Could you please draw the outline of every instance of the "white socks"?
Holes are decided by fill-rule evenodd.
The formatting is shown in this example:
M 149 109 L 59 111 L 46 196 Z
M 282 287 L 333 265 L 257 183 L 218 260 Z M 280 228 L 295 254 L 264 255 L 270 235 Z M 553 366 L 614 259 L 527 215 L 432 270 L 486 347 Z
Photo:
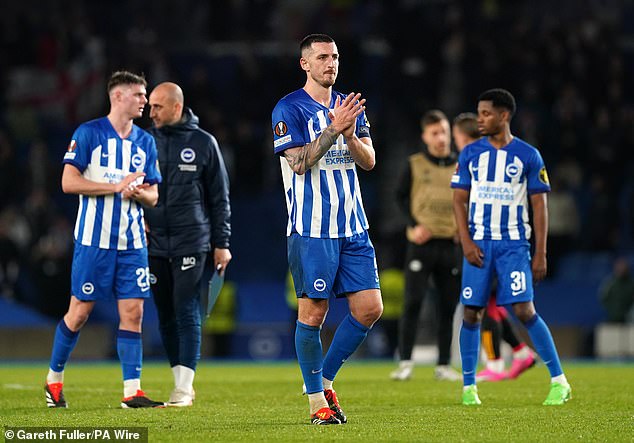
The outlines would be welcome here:
M 127 380 L 124 380 L 124 398 L 126 398 L 131 397 L 136 395 L 137 391 L 141 389 L 141 386 L 140 379 L 131 379 Z
M 552 383 L 556 382 L 568 387 L 569 383 L 567 381 L 566 376 L 562 373 L 561 375 L 554 377 L 551 378 L 551 383 Z
M 195 375 L 195 371 L 192 369 L 183 365 L 176 365 L 171 368 L 174 376 L 174 384 L 176 389 L 189 393 L 193 392 L 193 383 Z
M 320 409 L 328 407 L 328 403 L 325 398 L 323 391 L 315 393 L 311 394 L 308 394 L 310 413 L 311 415 L 316 413 Z
M 63 383 L 64 379 L 64 371 L 56 372 L 49 368 L 49 370 L 46 379 L 47 384 L 56 383 Z
M 333 382 L 332 380 L 325 379 L 327 378 L 322 377 L 322 381 L 324 390 L 330 389 L 331 391 Z

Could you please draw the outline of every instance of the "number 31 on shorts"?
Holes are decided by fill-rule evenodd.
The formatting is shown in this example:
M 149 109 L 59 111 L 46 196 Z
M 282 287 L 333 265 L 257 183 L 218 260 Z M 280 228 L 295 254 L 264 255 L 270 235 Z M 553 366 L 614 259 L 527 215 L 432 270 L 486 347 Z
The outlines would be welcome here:
M 527 287 L 526 282 L 526 276 L 525 272 L 521 271 L 514 271 L 510 273 L 511 281 L 512 279 L 511 285 L 512 295 L 515 296 L 520 294 L 526 291 Z

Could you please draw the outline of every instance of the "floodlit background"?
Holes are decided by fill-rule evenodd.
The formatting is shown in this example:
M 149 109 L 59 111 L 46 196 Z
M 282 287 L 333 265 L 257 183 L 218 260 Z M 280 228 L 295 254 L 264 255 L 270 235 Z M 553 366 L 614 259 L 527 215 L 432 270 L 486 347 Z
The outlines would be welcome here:
M 336 90 L 361 92 L 366 98 L 378 163 L 374 171 L 361 173 L 363 195 L 379 260 L 386 311 L 359 355 L 372 358 L 393 357 L 402 289 L 404 222 L 394 203 L 395 181 L 409 154 L 419 149 L 419 119 L 426 110 L 438 107 L 450 117 L 475 109 L 477 94 L 491 87 L 509 88 L 519 103 L 513 133 L 540 148 L 554 189 L 550 196 L 549 278 L 537 287 L 536 307 L 549 324 L 563 357 L 634 357 L 634 284 L 627 269 L 634 264 L 634 101 L 634 2 L 627 0 L 505 1 L 501 0 L 289 1 L 238 0 L 209 2 L 192 0 L 116 1 L 25 0 L 0 5 L 0 333 L 0 359 L 48 358 L 54 327 L 68 305 L 72 238 L 78 197 L 61 194 L 60 184 L 63 154 L 78 123 L 107 114 L 106 80 L 113 71 L 123 69 L 144 73 L 151 88 L 168 79 L 182 85 L 187 103 L 201 119 L 201 127 L 216 135 L 231 175 L 233 220 L 232 254 L 225 290 L 205 330 L 204 356 L 262 360 L 293 358 L 293 306 L 287 302 L 285 242 L 286 213 L 278 159 L 273 154 L 270 113 L 279 98 L 303 85 L 305 77 L 298 64 L 298 43 L 307 33 L 328 33 L 337 41 L 341 60 Z M 113 337 L 117 319 L 114 304 L 100 303 L 87 324 L 73 359 L 114 357 Z M 144 329 L 145 355 L 163 357 L 152 301 L 147 302 Z M 423 314 L 419 345 L 434 344 L 433 297 L 429 296 Z M 335 301 L 326 327 L 325 339 L 346 310 L 345 301 Z M 136 124 L 149 127 L 147 112 Z

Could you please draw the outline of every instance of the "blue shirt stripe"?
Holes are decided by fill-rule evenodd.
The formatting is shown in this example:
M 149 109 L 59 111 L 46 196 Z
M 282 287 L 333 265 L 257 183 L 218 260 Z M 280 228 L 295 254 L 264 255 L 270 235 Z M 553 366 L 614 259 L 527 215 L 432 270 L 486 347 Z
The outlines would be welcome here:
M 329 229 L 329 215 L 331 210 L 330 205 L 330 192 L 328 187 L 326 171 L 322 170 L 320 172 L 320 188 L 322 196 L 322 203 L 321 226 L 321 238 L 327 238 L 330 236 Z
M 310 230 L 312 214 L 313 204 L 313 191 L 311 183 L 312 176 L 309 172 L 304 175 L 304 193 L 302 215 L 302 220 L 303 232 L 300 234 L 303 236 L 310 236 Z
M 520 236 L 520 239 L 527 239 L 526 236 L 526 231 L 525 227 L 523 223 L 518 223 L 518 228 Z M 523 218 L 524 206 L 520 205 L 518 205 L 516 209 L 517 213 L 517 220 L 522 220 Z
M 336 189 L 337 194 L 339 199 L 338 204 L 337 219 L 338 233 L 339 237 L 344 237 L 345 235 L 346 220 L 345 219 L 345 211 L 344 207 L 345 203 L 345 195 L 343 185 L 343 178 L 340 170 L 334 170 L 333 173 Z
M 501 209 L 500 225 L 503 226 L 508 226 L 509 218 L 509 206 L 503 206 Z M 501 232 L 502 238 L 504 240 L 510 240 L 510 235 L 507 229 L 503 229 Z
M 353 197 L 353 203 L 349 220 L 349 225 L 352 232 L 357 232 L 357 220 L 358 220 L 356 199 L 355 188 L 355 178 L 354 173 L 350 170 L 346 170 L 346 174 L 347 176 L 350 193 Z
M 103 222 L 104 196 L 96 196 L 96 213 L 94 222 L 94 226 L 93 230 L 92 235 L 91 245 L 99 245 L 100 241 L 101 234 Z
M 110 239 L 110 249 L 117 249 L 118 247 L 120 220 L 122 201 L 120 198 L 115 198 L 113 203 L 112 224 Z M 128 239 L 133 236 L 128 228 L 126 236 Z M 129 245 L 129 241 L 126 243 Z M 130 248 L 128 245 L 128 250 Z

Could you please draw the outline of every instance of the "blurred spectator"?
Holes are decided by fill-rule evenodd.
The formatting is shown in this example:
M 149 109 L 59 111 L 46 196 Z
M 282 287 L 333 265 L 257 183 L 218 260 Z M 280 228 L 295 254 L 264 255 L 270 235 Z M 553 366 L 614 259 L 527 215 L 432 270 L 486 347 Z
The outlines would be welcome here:
M 20 270 L 19 250 L 17 246 L 10 236 L 8 222 L 6 217 L 0 217 L 0 297 L 4 297 L 10 299 L 16 299 L 16 285 Z
M 592 251 L 602 251 L 613 250 L 617 247 L 618 241 L 618 220 L 615 216 L 618 207 L 615 194 L 612 190 L 608 188 L 607 178 L 599 173 L 595 172 L 591 176 L 589 180 L 588 187 L 585 191 L 583 203 L 584 208 L 582 217 L 583 223 L 581 235 L 582 245 L 585 249 Z
M 549 258 L 548 269 L 549 276 L 555 276 L 559 258 L 567 254 L 573 249 L 578 236 L 580 224 L 579 214 L 574 196 L 568 184 L 559 178 L 558 174 L 554 174 L 551 180 L 551 185 L 552 189 L 548 196 L 548 207 L 549 213 L 548 222 L 549 226 L 548 231 Z
M 0 128 L 0 188 L 3 192 L 0 192 L 0 211 L 10 203 L 18 200 L 18 195 L 15 195 L 21 191 L 17 183 L 21 183 L 20 178 L 21 174 L 15 157 L 15 148 L 6 132 Z
M 66 312 L 69 294 L 71 293 L 70 286 L 70 276 L 73 241 L 71 223 L 65 216 L 55 215 L 47 219 L 48 225 L 31 249 L 31 265 L 38 293 L 38 310 L 43 313 L 52 317 L 61 317 Z
M 24 211 L 16 205 L 12 205 L 5 208 L 0 213 L 0 218 L 5 225 L 7 231 L 7 235 L 17 247 L 21 255 L 26 254 L 30 245 L 31 245 L 32 235 L 31 229 L 28 221 L 24 214 Z
M 607 321 L 611 323 L 625 323 L 629 311 L 634 305 L 634 282 L 630 270 L 630 266 L 626 258 L 620 257 L 615 260 L 613 267 L 613 273 L 608 276 L 600 288 L 599 293 L 600 300 L 607 314 Z

